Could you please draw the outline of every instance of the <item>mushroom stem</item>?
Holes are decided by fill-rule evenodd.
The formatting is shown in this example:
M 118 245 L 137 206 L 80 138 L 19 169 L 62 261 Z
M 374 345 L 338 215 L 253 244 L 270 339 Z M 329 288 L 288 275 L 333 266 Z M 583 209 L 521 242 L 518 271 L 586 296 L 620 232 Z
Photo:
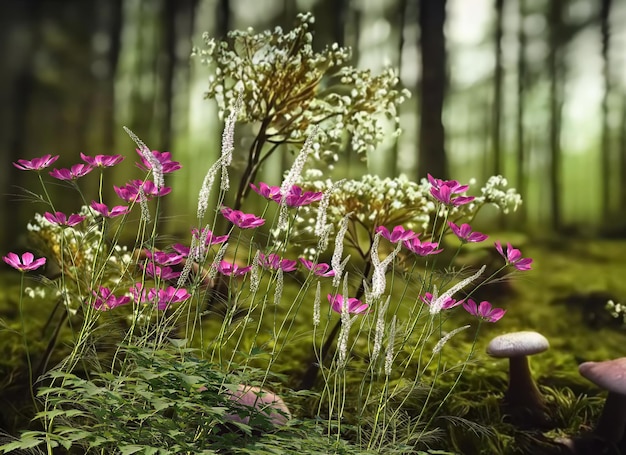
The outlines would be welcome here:
M 537 409 L 545 411 L 545 405 L 544 400 L 535 382 L 532 377 L 527 356 L 513 356 L 509 358 L 509 387 L 505 396 L 505 400 L 508 405 L 514 407 L 522 407 L 533 410 Z
M 606 442 L 616 443 L 620 441 L 624 435 L 624 430 L 626 427 L 626 396 L 617 393 L 609 392 L 606 399 L 602 413 L 596 425 L 595 432 L 598 436 L 602 437 Z

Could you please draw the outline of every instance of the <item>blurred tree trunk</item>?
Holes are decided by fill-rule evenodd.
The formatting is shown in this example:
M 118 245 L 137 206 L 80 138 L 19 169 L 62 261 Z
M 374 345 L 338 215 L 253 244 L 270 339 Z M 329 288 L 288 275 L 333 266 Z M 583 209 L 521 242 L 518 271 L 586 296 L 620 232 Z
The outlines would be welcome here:
M 562 192 L 561 145 L 561 130 L 563 101 L 562 84 L 564 69 L 564 65 L 562 53 L 563 49 L 563 7 L 564 0 L 551 0 L 548 14 L 549 30 L 549 43 L 548 70 L 550 83 L 549 96 L 550 111 L 549 140 L 550 159 L 549 170 L 551 226 L 556 232 L 562 228 Z
M 619 179 L 620 208 L 622 211 L 626 210 L 626 94 L 622 94 L 620 127 L 619 138 L 619 160 L 620 164 Z
M 225 39 L 227 34 L 230 29 L 232 21 L 232 16 L 230 8 L 230 0 L 219 0 L 217 8 L 217 13 L 218 23 L 217 27 L 218 37 L 216 38 Z
M 501 122 L 503 102 L 503 92 L 502 88 L 503 84 L 502 44 L 503 30 L 503 22 L 504 0 L 495 0 L 496 25 L 495 30 L 495 55 L 493 107 L 492 116 L 492 127 L 493 175 L 501 175 L 502 171 L 501 154 L 502 156 L 501 143 Z
M 420 89 L 420 112 L 418 166 L 418 178 L 424 177 L 428 173 L 443 179 L 447 178 L 447 162 L 445 148 L 445 135 L 442 114 L 447 83 L 446 62 L 446 53 L 444 29 L 446 14 L 446 0 L 421 0 L 419 13 L 421 62 L 422 74 Z
M 517 77 L 517 101 L 516 124 L 516 147 L 517 149 L 516 184 L 518 192 L 524 197 L 527 191 L 526 156 L 524 127 L 525 101 L 526 74 L 527 70 L 526 65 L 526 56 L 527 38 L 524 28 L 524 24 L 526 16 L 526 0 L 519 0 L 518 19 L 519 17 L 518 34 Z M 523 203 L 519 210 L 519 220 L 522 224 L 526 221 L 527 213 L 526 205 Z
M 609 22 L 612 0 L 602 0 L 601 5 L 600 19 L 601 23 L 601 53 L 603 61 L 603 71 L 604 91 L 602 101 L 602 127 L 601 150 L 601 174 L 600 179 L 602 190 L 602 214 L 605 219 L 609 216 L 611 202 L 611 144 L 609 120 L 609 99 L 611 92 L 610 61 L 609 55 L 610 45 L 610 27 Z
M 315 28 L 317 38 L 314 41 L 316 50 L 320 51 L 329 43 L 336 43 L 341 46 L 345 46 L 345 31 L 349 7 L 347 0 L 323 0 L 316 3 L 312 11 L 316 19 Z M 285 0 L 285 4 L 289 5 L 293 4 L 292 0 Z M 290 18 L 288 26 L 293 26 L 293 18 Z

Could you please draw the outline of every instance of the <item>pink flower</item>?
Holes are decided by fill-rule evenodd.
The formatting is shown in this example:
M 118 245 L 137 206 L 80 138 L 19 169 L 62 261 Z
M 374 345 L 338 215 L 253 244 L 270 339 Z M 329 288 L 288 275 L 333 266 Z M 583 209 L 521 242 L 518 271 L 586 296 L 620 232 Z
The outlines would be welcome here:
M 171 247 L 173 250 L 184 258 L 189 256 L 190 251 L 190 247 L 178 243 L 171 245 Z
M 124 157 L 118 154 L 114 155 L 103 155 L 99 154 L 94 157 L 88 156 L 80 152 L 81 159 L 86 163 L 91 166 L 104 168 L 105 167 L 111 167 L 123 161 Z
M 87 164 L 79 163 L 74 165 L 69 169 L 65 168 L 59 169 L 54 169 L 48 174 L 59 180 L 67 181 L 70 180 L 75 180 L 86 175 L 92 171 L 93 167 Z
M 463 243 L 472 242 L 481 242 L 488 238 L 488 236 L 482 233 L 478 232 L 472 232 L 470 225 L 466 223 L 459 226 L 452 222 L 447 222 L 453 232 Z
M 161 152 L 154 150 L 151 152 L 157 160 L 162 166 L 162 171 L 164 174 L 173 172 L 180 169 L 182 167 L 179 162 L 172 161 L 170 152 Z M 136 151 L 139 155 L 143 164 L 137 163 L 137 166 L 141 169 L 147 171 L 152 170 L 150 163 L 146 160 L 140 150 L 136 149 Z
M 60 212 L 56 212 L 53 214 L 49 212 L 45 212 L 44 217 L 46 220 L 53 224 L 63 226 L 74 226 L 82 222 L 86 217 L 76 214 L 72 214 L 68 217 L 64 213 Z
M 252 266 L 241 267 L 237 264 L 225 261 L 220 261 L 217 267 L 218 272 L 224 275 L 229 276 L 235 276 L 235 277 L 244 275 L 252 269 Z
M 319 263 L 315 264 L 311 261 L 304 258 L 299 258 L 299 260 L 305 267 L 307 269 L 313 272 L 315 275 L 323 277 L 333 277 L 335 274 L 330 265 L 326 263 Z
M 34 255 L 30 252 L 24 252 L 21 258 L 16 253 L 11 252 L 3 257 L 4 262 L 10 266 L 22 272 L 31 271 L 35 270 L 42 266 L 46 263 L 46 257 L 39 258 L 35 260 Z
M 156 306 L 158 310 L 165 310 L 170 304 L 182 302 L 189 299 L 191 295 L 186 289 L 170 286 L 165 289 L 155 289 L 153 288 L 148 291 L 148 301 L 152 301 Z
M 428 175 L 428 179 L 431 184 L 430 194 L 436 199 L 446 205 L 458 206 L 466 204 L 474 200 L 474 196 L 461 196 L 458 194 L 466 192 L 469 187 L 468 185 L 462 185 L 456 180 L 445 181 L 433 178 L 429 173 Z
M 285 197 L 285 204 L 290 207 L 299 207 L 310 204 L 313 202 L 319 201 L 322 198 L 323 194 L 322 192 L 316 192 L 308 191 L 304 192 L 302 188 L 294 184 L 290 189 L 288 193 Z M 273 199 L 280 204 L 282 201 L 282 196 L 280 195 Z
M 95 309 L 101 311 L 107 311 L 119 306 L 129 303 L 131 301 L 130 297 L 126 296 L 116 297 L 110 289 L 106 287 L 100 287 L 96 293 L 96 291 L 92 291 L 96 299 L 92 304 Z
M 476 304 L 476 302 L 471 299 L 468 299 L 467 302 L 463 303 L 463 308 L 469 313 L 485 321 L 494 323 L 501 319 L 507 311 L 500 308 L 492 308 L 492 306 L 489 302 L 485 301 L 480 302 L 480 304 Z
M 153 260 L 158 264 L 163 266 L 167 266 L 176 265 L 182 262 L 183 258 L 181 254 L 165 252 L 163 251 L 155 251 L 153 254 L 149 249 L 144 249 L 144 252 L 147 258 Z
M 48 167 L 56 161 L 59 157 L 59 155 L 53 156 L 49 154 L 39 158 L 35 158 L 31 160 L 20 159 L 16 162 L 12 163 L 15 167 L 21 170 L 34 170 L 39 171 L 44 169 Z
M 250 186 L 256 193 L 267 199 L 276 201 L 277 196 L 280 200 L 281 195 L 280 191 L 280 187 L 276 186 L 270 186 L 263 182 L 260 182 L 258 187 L 251 183 Z
M 206 227 L 201 230 L 194 228 L 191 231 L 193 237 L 206 246 L 221 244 L 227 241 L 230 235 L 215 236 L 211 230 Z
M 230 208 L 226 207 L 222 207 L 221 212 L 224 217 L 235 225 L 242 229 L 253 228 L 259 227 L 265 223 L 265 220 L 252 214 L 246 214 L 238 210 L 234 210 Z
M 156 265 L 152 262 L 145 263 L 144 269 L 147 275 L 153 278 L 159 278 L 163 280 L 171 280 L 176 279 L 180 276 L 181 272 L 174 271 L 171 267 L 165 266 Z
M 115 206 L 109 210 L 109 208 L 104 204 L 93 201 L 89 206 L 95 211 L 104 217 L 112 218 L 129 213 L 130 208 L 126 206 Z
M 513 265 L 517 270 L 524 271 L 532 269 L 531 268 L 530 264 L 534 261 L 530 258 L 522 258 L 520 250 L 512 247 L 511 243 L 507 243 L 506 253 L 504 252 L 500 241 L 496 241 L 495 246 L 500 255 L 505 259 L 507 265 Z
M 459 305 L 463 303 L 463 300 L 457 301 L 451 297 L 446 297 L 441 305 L 440 310 L 444 310 L 452 308 Z M 430 306 L 433 302 L 433 295 L 427 291 L 424 296 L 420 297 L 423 302 Z
M 296 260 L 282 259 L 279 255 L 272 253 L 266 256 L 265 254 L 259 252 L 259 263 L 262 267 L 276 270 L 281 269 L 285 272 L 290 272 L 296 269 L 297 262 Z
M 145 181 L 136 179 L 129 182 L 124 186 L 120 187 L 114 186 L 114 190 L 120 198 L 130 203 L 139 201 L 140 197 L 140 190 L 143 191 L 144 196 L 146 196 L 146 200 L 149 200 L 153 197 L 160 197 L 169 194 L 172 190 L 172 188 L 166 186 L 159 188 L 150 180 Z
M 417 235 L 415 237 L 408 240 L 403 241 L 403 245 L 408 249 L 414 253 L 420 256 L 425 256 L 440 253 L 444 249 L 437 249 L 439 245 L 437 242 L 421 242 Z
M 368 311 L 368 305 L 355 298 L 348 298 L 347 305 L 347 309 L 348 313 L 355 314 L 360 314 Z M 328 293 L 327 297 L 333 311 L 341 314 L 344 303 L 344 297 L 340 294 L 333 295 Z
M 418 237 L 416 233 L 410 230 L 406 230 L 403 226 L 395 226 L 391 232 L 384 226 L 378 226 L 375 231 L 377 233 L 381 233 L 381 236 L 393 243 L 402 242 Z

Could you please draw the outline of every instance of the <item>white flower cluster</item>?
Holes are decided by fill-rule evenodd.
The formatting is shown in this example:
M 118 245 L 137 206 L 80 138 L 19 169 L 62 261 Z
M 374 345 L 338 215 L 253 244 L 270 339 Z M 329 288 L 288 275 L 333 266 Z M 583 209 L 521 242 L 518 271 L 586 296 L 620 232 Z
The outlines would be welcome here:
M 606 308 L 609 312 L 613 318 L 621 318 L 626 324 L 626 305 L 622 305 L 621 303 L 617 303 L 612 300 L 609 300 L 606 305 Z
M 477 203 L 490 203 L 495 205 L 506 214 L 511 211 L 515 212 L 522 203 L 522 198 L 516 190 L 515 188 L 507 188 L 508 184 L 507 179 L 500 175 L 490 177 L 486 183 L 481 189 L 481 194 L 483 194 L 474 201 Z
M 406 90 L 397 89 L 400 80 L 394 70 L 388 69 L 375 77 L 369 72 L 345 66 L 351 57 L 350 49 L 334 44 L 317 53 L 312 48 L 313 35 L 309 30 L 314 21 L 313 15 L 299 14 L 297 24 L 290 32 L 284 32 L 280 27 L 256 34 L 251 30 L 229 32 L 229 42 L 217 42 L 206 34 L 203 35 L 204 46 L 193 51 L 203 63 L 212 65 L 215 69 L 210 79 L 206 97 L 216 99 L 222 117 L 233 104 L 234 98 L 241 93 L 242 104 L 238 120 L 251 123 L 261 122 L 268 125 L 266 135 L 269 142 L 302 143 L 312 132 L 314 127 L 320 126 L 313 152 L 314 157 L 328 163 L 338 160 L 338 152 L 349 146 L 358 153 L 373 151 L 383 138 L 382 118 L 393 119 L 398 126 L 397 107 L 411 94 Z

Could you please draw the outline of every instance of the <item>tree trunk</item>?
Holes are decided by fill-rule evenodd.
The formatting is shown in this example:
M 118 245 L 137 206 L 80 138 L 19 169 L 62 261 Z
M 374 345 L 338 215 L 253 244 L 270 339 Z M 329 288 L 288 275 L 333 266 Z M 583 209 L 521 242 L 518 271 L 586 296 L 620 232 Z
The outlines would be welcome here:
M 422 75 L 420 87 L 421 94 L 420 103 L 420 112 L 418 164 L 418 178 L 424 177 L 428 172 L 438 178 L 447 178 L 447 162 L 445 150 L 445 135 L 442 114 L 447 81 L 446 66 L 446 53 L 444 29 L 446 14 L 446 0 L 420 0 L 420 6 L 419 23 L 421 32 L 420 41 Z
M 492 130 L 493 169 L 492 175 L 502 175 L 501 142 L 501 123 L 503 100 L 503 89 L 502 91 L 503 79 L 502 50 L 503 22 L 504 0 L 495 0 L 496 23 L 495 34 L 495 56 L 493 105 Z
M 526 66 L 526 53 L 527 39 L 524 27 L 524 21 L 526 17 L 526 0 L 519 0 L 519 8 L 518 15 L 519 19 L 518 38 L 517 73 L 517 101 L 516 124 L 516 146 L 517 150 L 516 183 L 518 192 L 524 197 L 527 191 L 526 164 L 526 156 L 524 126 L 525 104 Z M 519 220 L 522 224 L 526 221 L 527 213 L 526 204 L 522 204 L 519 210 Z
M 602 0 L 600 19 L 601 19 L 601 38 L 602 42 L 601 51 L 603 62 L 603 69 L 604 91 L 602 101 L 602 126 L 601 149 L 601 173 L 600 180 L 602 187 L 602 214 L 605 220 L 609 216 L 610 212 L 611 202 L 611 143 L 609 121 L 609 98 L 611 91 L 610 68 L 609 52 L 610 46 L 610 39 L 609 20 L 612 0 Z

